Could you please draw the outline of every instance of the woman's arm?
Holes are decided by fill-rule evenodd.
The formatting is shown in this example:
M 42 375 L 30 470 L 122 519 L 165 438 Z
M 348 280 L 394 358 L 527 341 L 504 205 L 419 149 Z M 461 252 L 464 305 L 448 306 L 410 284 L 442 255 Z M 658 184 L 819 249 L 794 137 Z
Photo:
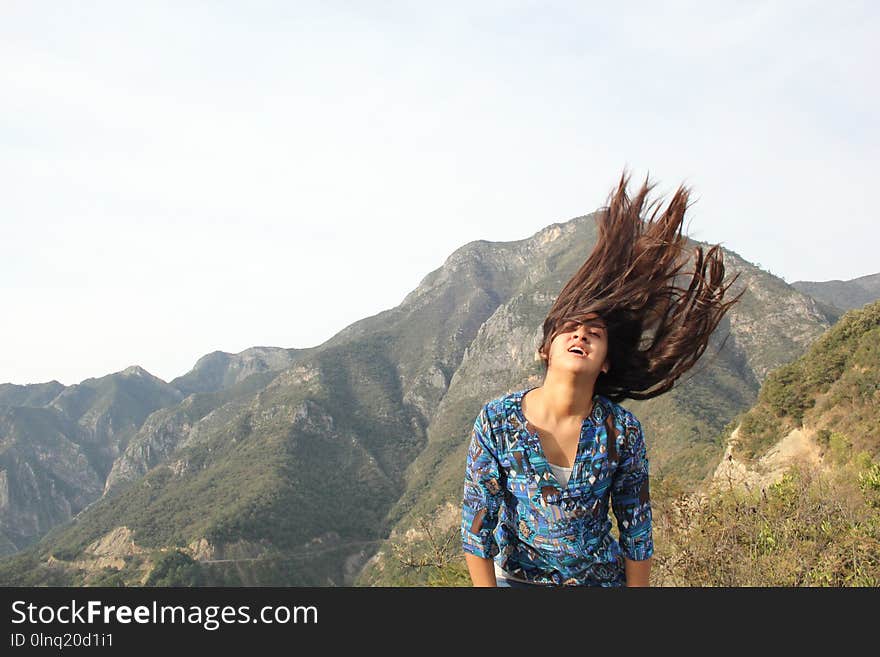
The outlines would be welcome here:
M 627 587 L 650 587 L 649 579 L 651 564 L 651 558 L 640 561 L 633 560 L 625 557 L 625 574 Z
M 494 563 L 492 558 L 483 558 L 466 552 L 465 556 L 468 568 L 474 587 L 496 587 L 497 583 L 494 568 Z
M 650 560 L 654 551 L 652 524 L 652 512 L 649 488 L 649 465 L 642 427 L 636 418 L 631 417 L 624 423 L 625 437 L 624 445 L 612 484 L 611 498 L 613 511 L 616 516 L 620 539 L 620 545 L 625 561 L 625 573 L 628 586 L 649 586 Z
M 484 405 L 474 424 L 466 461 L 462 503 L 461 536 L 467 564 L 474 586 L 496 586 L 493 559 L 499 551 L 493 534 L 499 520 L 499 511 L 502 503 L 501 474 L 491 430 L 491 423 L 488 411 Z

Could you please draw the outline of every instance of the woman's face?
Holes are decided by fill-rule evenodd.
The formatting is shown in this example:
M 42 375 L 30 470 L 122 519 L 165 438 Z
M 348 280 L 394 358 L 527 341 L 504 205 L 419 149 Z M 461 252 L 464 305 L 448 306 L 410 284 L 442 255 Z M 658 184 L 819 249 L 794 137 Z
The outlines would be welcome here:
M 571 321 L 562 326 L 561 332 L 554 338 L 550 346 L 549 363 L 548 367 L 562 368 L 578 372 L 589 373 L 592 377 L 597 378 L 600 372 L 608 369 L 608 340 L 606 324 L 596 315 L 591 313 L 582 323 Z M 582 354 L 576 353 L 579 348 Z

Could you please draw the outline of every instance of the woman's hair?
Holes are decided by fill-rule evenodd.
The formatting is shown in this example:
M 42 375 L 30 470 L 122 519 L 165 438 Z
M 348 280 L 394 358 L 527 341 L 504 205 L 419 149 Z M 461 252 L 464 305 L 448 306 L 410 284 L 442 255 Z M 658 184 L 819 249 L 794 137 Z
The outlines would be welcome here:
M 681 273 L 689 258 L 681 253 L 688 239 L 681 234 L 681 224 L 688 205 L 689 191 L 681 185 L 663 212 L 657 206 L 648 221 L 642 218 L 658 202 L 644 203 L 653 186 L 646 181 L 632 199 L 626 193 L 629 175 L 625 170 L 618 186 L 609 196 L 609 203 L 597 213 L 598 239 L 589 257 L 563 288 L 544 321 L 542 342 L 538 350 L 547 371 L 551 341 L 572 322 L 584 322 L 590 313 L 597 313 L 607 326 L 609 371 L 600 373 L 594 391 L 617 403 L 625 398 L 648 399 L 669 391 L 677 379 L 694 365 L 703 353 L 712 333 L 723 316 L 746 290 L 727 302 L 722 301 L 726 291 L 738 277 L 739 273 L 726 285 L 722 285 L 725 272 L 722 253 L 717 244 L 704 255 L 701 247 L 694 247 L 695 266 L 693 272 Z

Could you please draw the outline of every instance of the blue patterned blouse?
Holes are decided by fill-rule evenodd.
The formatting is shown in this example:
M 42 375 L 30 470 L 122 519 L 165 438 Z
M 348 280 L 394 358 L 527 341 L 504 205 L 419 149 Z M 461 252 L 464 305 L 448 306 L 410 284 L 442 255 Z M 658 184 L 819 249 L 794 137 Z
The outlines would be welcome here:
M 522 412 L 521 399 L 531 388 L 507 394 L 484 404 L 475 422 L 467 456 L 463 496 L 461 534 L 464 550 L 484 558 L 494 558 L 497 564 L 514 577 L 547 585 L 625 586 L 624 556 L 634 560 L 646 560 L 653 555 L 652 518 L 649 491 L 649 466 L 641 425 L 632 413 L 600 394 L 594 395 L 593 413 L 583 421 L 573 471 L 566 486 L 561 486 L 548 465 L 537 434 L 532 432 Z M 609 499 L 619 527 L 619 542 L 610 534 Z

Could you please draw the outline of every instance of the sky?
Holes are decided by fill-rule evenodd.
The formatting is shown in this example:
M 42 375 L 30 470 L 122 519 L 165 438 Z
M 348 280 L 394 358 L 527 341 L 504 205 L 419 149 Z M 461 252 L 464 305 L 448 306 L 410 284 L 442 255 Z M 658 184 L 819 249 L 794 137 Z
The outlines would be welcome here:
M 871 198 L 878 162 L 880 91 L 872 81 L 880 54 L 880 5 L 868 2 L 638 2 L 466 1 L 176 2 L 3 0 L 0 4 L 0 282 L 0 383 L 77 382 L 139 365 L 166 381 L 188 372 L 200 357 L 215 350 L 236 353 L 253 346 L 312 347 L 359 319 L 394 307 L 455 250 L 473 240 L 512 241 L 600 208 L 625 169 L 635 185 L 650 177 L 656 198 L 669 198 L 680 184 L 692 189 L 684 232 L 694 239 L 723 246 L 787 281 L 849 279 L 880 272 L 878 222 Z

